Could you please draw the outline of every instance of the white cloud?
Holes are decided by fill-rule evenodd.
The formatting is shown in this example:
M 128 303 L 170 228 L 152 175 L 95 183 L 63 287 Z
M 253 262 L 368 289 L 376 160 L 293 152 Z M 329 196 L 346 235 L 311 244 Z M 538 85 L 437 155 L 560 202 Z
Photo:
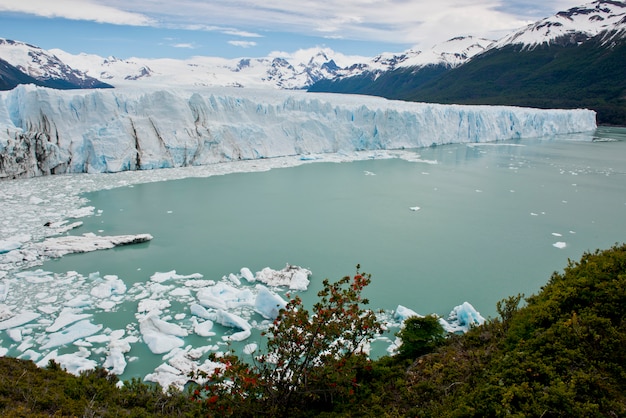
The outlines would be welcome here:
M 218 1 L 194 0 L 135 0 L 131 2 L 127 0 L 0 0 L 0 11 L 15 11 L 53 17 L 62 17 L 128 25 L 150 25 L 160 27 L 204 31 L 215 31 L 244 38 L 257 38 L 263 31 L 284 32 L 307 36 L 315 35 L 329 39 L 359 40 L 418 45 L 428 47 L 458 35 L 470 35 L 497 38 L 534 20 L 546 17 L 555 12 L 579 5 L 583 0 L 436 0 L 326 0 L 240 0 Z M 248 47 L 254 44 L 231 41 L 232 45 Z
M 251 38 L 249 37 L 255 38 L 264 37 L 261 35 L 256 33 L 231 29 L 221 29 L 220 31 L 225 34 L 235 36 L 244 37 Z
M 246 48 L 252 47 L 257 45 L 257 43 L 252 41 L 237 41 L 231 40 L 233 41 L 228 41 L 228 44 L 239 47 Z
M 177 43 L 172 45 L 173 47 L 178 48 L 195 49 L 196 47 L 194 44 L 190 43 Z
M 101 23 L 107 23 L 120 25 L 143 26 L 149 26 L 154 25 L 158 22 L 141 13 L 130 12 L 114 7 L 99 4 L 94 1 L 88 0 L 21 0 L 17 1 L 13 0 L 0 0 L 0 12 L 13 12 L 24 13 L 51 18 L 64 18 L 74 20 L 86 20 Z

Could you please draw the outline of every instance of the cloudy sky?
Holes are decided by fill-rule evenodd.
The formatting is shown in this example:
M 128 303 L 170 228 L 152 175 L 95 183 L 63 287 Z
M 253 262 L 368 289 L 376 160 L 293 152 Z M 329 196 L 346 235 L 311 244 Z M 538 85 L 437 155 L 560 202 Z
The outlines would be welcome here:
M 582 0 L 173 0 L 0 0 L 0 37 L 28 42 L 46 49 L 59 48 L 72 53 L 86 52 L 103 56 L 156 58 L 161 57 L 184 58 L 196 55 L 229 57 L 262 57 L 276 51 L 292 52 L 302 48 L 324 46 L 349 55 L 373 56 L 385 51 L 398 52 L 414 47 L 424 49 L 458 35 L 472 35 L 496 39 L 513 30 L 557 12 L 590 2 Z

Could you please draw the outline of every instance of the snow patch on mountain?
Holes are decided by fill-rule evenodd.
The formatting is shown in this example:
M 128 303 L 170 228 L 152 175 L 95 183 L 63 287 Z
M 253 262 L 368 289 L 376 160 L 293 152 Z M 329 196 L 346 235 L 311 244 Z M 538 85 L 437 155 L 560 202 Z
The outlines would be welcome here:
M 44 82 L 54 81 L 64 83 L 64 88 L 80 88 L 111 87 L 105 85 L 98 80 L 89 76 L 85 73 L 72 68 L 53 54 L 38 47 L 21 42 L 10 40 L 0 38 L 0 58 L 1 58 L 25 74 L 39 81 Z
M 533 48 L 539 45 L 556 43 L 575 44 L 583 42 L 602 33 L 612 37 L 626 37 L 626 1 L 598 0 L 590 3 L 559 12 L 553 16 L 543 19 L 528 26 L 503 38 L 493 45 L 494 48 L 501 48 L 508 45 L 522 45 L 526 48 Z

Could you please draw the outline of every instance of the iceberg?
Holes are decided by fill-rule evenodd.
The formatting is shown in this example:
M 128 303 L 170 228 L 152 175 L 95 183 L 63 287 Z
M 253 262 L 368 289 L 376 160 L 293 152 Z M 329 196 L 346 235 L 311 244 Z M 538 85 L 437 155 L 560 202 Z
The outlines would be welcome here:
M 90 336 L 100 331 L 103 326 L 99 324 L 93 324 L 88 320 L 84 319 L 65 328 L 60 331 L 51 333 L 48 337 L 48 341 L 40 347 L 42 350 L 67 345 L 79 339 Z
M 221 162 L 292 156 L 308 159 L 316 155 L 330 153 L 415 148 L 454 143 L 476 143 L 593 131 L 596 127 L 595 112 L 583 109 L 571 110 L 534 109 L 502 106 L 460 106 L 394 101 L 375 97 L 290 91 L 200 87 L 170 89 L 129 87 L 107 90 L 60 91 L 29 85 L 22 85 L 0 94 L 0 159 L 3 163 L 0 178 L 13 178 L 77 172 L 95 173 L 205 165 Z
M 267 267 L 256 273 L 255 279 L 272 287 L 284 286 L 288 286 L 290 290 L 307 290 L 308 286 L 310 282 L 308 278 L 312 275 L 311 271 L 298 266 L 294 266 L 287 264 L 285 268 L 281 270 L 275 270 Z
M 256 287 L 258 292 L 254 304 L 255 311 L 257 312 L 266 319 L 276 319 L 280 310 L 286 306 L 286 301 L 284 300 L 278 295 L 268 290 L 265 286 L 257 285 Z
M 119 246 L 147 242 L 154 238 L 149 234 L 126 235 L 112 236 L 98 236 L 92 233 L 88 233 L 81 236 L 65 236 L 50 238 L 40 243 L 33 245 L 33 247 L 41 251 L 42 254 L 51 257 L 59 257 L 73 253 L 82 253 L 105 249 L 110 249 Z
M 462 332 L 466 332 L 473 326 L 481 325 L 486 321 L 475 308 L 468 302 L 464 302 L 464 303 L 453 308 L 448 317 L 447 321 L 440 318 L 440 321 L 445 331 L 453 333 Z
M 155 313 L 149 313 L 146 317 L 139 321 L 141 335 L 144 341 L 153 354 L 164 354 L 184 345 L 183 339 L 178 337 L 184 337 L 188 335 L 187 331 L 175 324 L 169 323 L 161 319 Z

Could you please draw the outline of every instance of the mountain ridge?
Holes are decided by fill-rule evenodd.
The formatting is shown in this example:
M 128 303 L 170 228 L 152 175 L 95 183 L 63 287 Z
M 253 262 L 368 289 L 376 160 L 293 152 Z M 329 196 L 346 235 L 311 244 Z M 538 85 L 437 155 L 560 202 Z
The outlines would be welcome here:
M 430 67 L 409 69 L 397 69 L 384 74 L 375 79 L 360 77 L 322 81 L 312 86 L 308 91 L 368 94 L 394 99 L 442 103 L 527 106 L 545 108 L 555 107 L 568 108 L 585 107 L 596 110 L 599 124 L 626 125 L 626 2 L 598 0 L 583 6 L 576 7 L 534 23 L 503 38 L 461 65 L 451 69 Z

